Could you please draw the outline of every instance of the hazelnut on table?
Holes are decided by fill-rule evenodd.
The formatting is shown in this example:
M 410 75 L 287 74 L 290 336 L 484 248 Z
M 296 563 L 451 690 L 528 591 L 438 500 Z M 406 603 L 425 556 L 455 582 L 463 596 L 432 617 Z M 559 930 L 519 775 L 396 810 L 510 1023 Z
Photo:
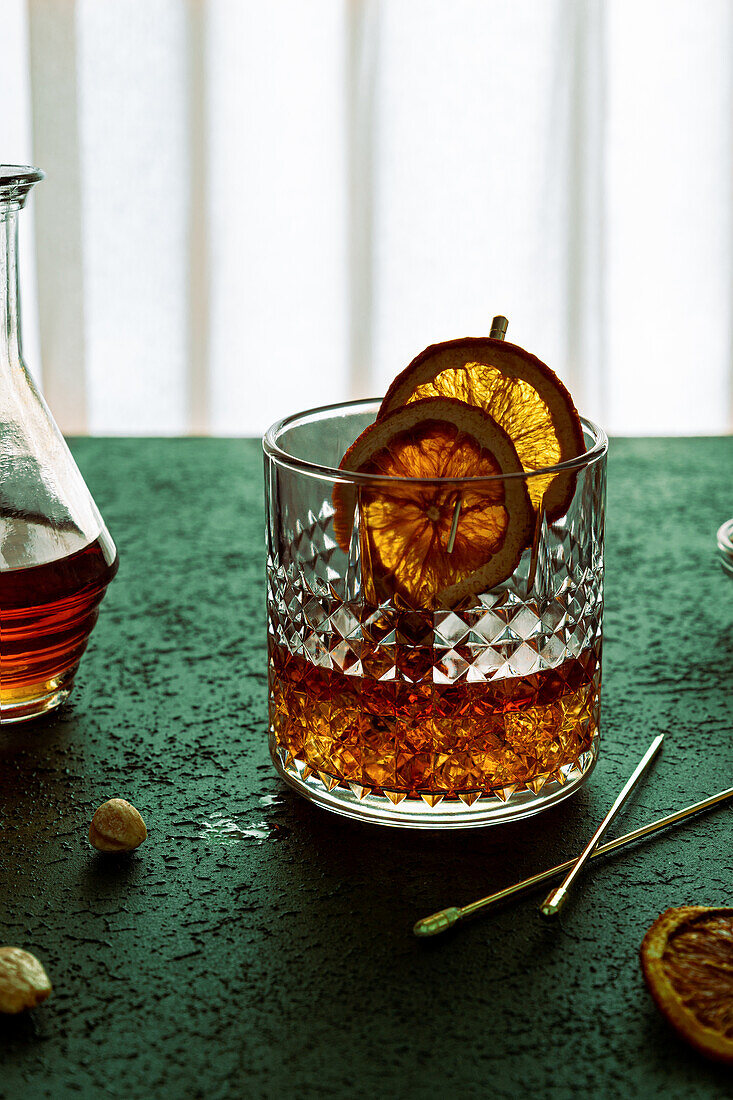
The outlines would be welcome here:
M 52 986 L 43 966 L 36 957 L 21 948 L 3 945 L 0 949 L 0 1012 L 7 1014 L 15 1014 L 38 1005 L 50 995 Z
M 140 846 L 148 836 L 144 820 L 132 804 L 122 798 L 114 798 L 101 805 L 95 813 L 90 826 L 89 839 L 94 848 L 102 852 L 129 852 Z

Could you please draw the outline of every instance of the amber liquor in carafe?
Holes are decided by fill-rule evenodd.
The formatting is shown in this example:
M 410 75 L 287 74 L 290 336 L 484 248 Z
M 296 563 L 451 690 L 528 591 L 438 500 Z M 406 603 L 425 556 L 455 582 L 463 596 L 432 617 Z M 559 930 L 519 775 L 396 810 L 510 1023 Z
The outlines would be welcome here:
M 28 714 L 37 714 L 40 700 L 45 711 L 51 709 L 68 696 L 82 655 L 98 616 L 99 606 L 107 586 L 117 572 L 118 563 L 114 547 L 106 532 L 80 550 L 45 564 L 0 571 L 0 718 L 18 721 Z

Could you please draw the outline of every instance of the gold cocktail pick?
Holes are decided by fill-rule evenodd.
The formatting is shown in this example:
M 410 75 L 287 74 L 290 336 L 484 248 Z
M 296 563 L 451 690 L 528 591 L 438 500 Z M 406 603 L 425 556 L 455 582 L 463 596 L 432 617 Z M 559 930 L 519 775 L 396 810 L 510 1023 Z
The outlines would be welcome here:
M 664 734 L 659 734 L 653 741 L 589 841 L 571 868 L 560 886 L 550 892 L 540 907 L 542 915 L 549 918 L 557 916 L 564 905 L 570 890 L 605 833 L 640 780 L 660 749 L 664 740 Z
M 433 936 L 442 933 L 463 919 L 493 906 L 506 899 L 526 892 L 571 869 L 577 860 L 573 859 L 530 877 L 502 890 L 462 907 L 449 907 L 417 921 L 413 929 L 415 935 L 421 937 Z M 718 793 L 612 840 L 599 846 L 592 852 L 590 859 L 596 859 L 603 855 L 617 850 L 637 840 L 643 839 L 661 829 L 678 823 L 697 813 L 709 810 L 733 798 L 733 786 Z
M 502 315 L 498 315 L 493 318 L 490 333 L 490 338 L 501 340 L 504 340 L 508 326 L 508 319 Z
M 452 519 L 452 523 L 447 546 L 447 550 L 448 554 L 451 554 L 453 550 L 458 526 L 458 521 L 462 502 L 462 498 L 459 496 L 456 502 Z

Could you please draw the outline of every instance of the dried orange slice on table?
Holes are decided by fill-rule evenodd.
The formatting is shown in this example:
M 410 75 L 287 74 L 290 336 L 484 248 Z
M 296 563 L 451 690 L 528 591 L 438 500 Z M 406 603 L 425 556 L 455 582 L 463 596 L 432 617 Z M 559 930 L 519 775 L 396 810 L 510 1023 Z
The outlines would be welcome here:
M 334 531 L 339 544 L 348 552 L 353 529 L 354 514 L 358 511 L 363 577 L 369 598 L 376 601 L 395 596 L 412 608 L 450 607 L 501 582 L 514 571 L 524 548 L 531 542 L 534 518 L 523 477 L 502 479 L 505 474 L 521 474 L 522 466 L 513 443 L 504 430 L 483 410 L 452 398 L 436 397 L 414 402 L 381 417 L 358 437 L 341 462 L 342 469 L 398 480 L 336 485 L 334 492 Z M 443 479 L 496 478 L 487 482 L 449 484 Z
M 523 468 L 527 472 L 553 466 L 582 454 L 585 448 L 580 420 L 569 392 L 550 368 L 521 347 L 498 339 L 480 337 L 453 340 L 429 346 L 399 374 L 389 388 L 378 413 L 378 421 L 410 403 L 433 397 L 451 398 L 482 409 L 489 414 L 511 439 Z M 549 521 L 558 519 L 567 511 L 574 491 L 575 479 L 572 471 L 527 478 L 527 486 L 535 513 L 542 507 Z
M 641 949 L 641 960 L 644 977 L 658 1008 L 681 1036 L 707 1057 L 733 1064 L 733 909 L 686 906 L 667 910 L 658 918 L 645 935 Z

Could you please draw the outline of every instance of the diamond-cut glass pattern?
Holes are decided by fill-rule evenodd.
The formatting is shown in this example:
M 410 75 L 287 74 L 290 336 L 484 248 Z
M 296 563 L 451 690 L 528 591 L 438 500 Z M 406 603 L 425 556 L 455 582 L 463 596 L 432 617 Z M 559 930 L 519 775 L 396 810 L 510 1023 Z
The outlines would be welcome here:
M 550 526 L 543 518 L 535 553 L 527 548 L 515 573 L 498 588 L 477 597 L 467 609 L 401 612 L 389 601 L 375 607 L 362 596 L 357 536 L 347 555 L 334 541 L 330 483 L 289 469 L 268 470 L 268 630 L 271 745 L 280 769 L 297 785 L 345 793 L 358 802 L 404 810 L 417 800 L 427 815 L 452 805 L 474 811 L 487 803 L 501 807 L 542 800 L 542 793 L 579 780 L 596 759 L 600 703 L 605 461 L 600 459 L 578 472 L 574 499 L 566 516 Z

